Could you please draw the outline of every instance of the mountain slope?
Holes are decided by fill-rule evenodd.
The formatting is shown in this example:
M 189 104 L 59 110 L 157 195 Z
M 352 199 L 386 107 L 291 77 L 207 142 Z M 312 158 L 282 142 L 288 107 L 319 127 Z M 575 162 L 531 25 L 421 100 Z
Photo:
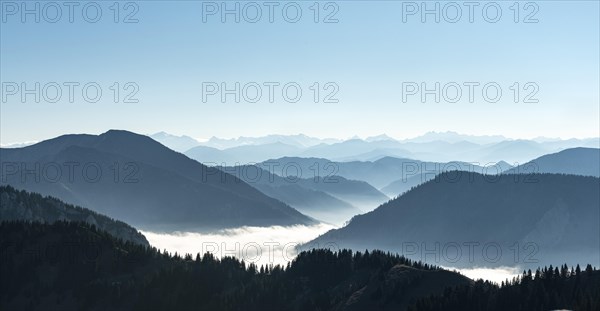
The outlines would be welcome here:
M 98 229 L 106 231 L 115 237 L 142 245 L 149 246 L 148 242 L 144 235 L 139 232 L 134 228 L 125 223 L 118 221 L 84 208 L 67 204 L 57 199 L 50 197 L 43 197 L 38 194 L 19 191 L 9 186 L 0 186 L 0 221 L 23 221 L 47 223 L 53 223 L 58 221 L 83 222 L 96 226 Z
M 397 180 L 382 188 L 381 191 L 387 195 L 391 197 L 395 197 L 400 195 L 414 187 L 419 185 L 436 177 L 434 174 L 418 174 L 418 175 L 407 177 L 409 178 L 401 179 Z
M 600 182 L 599 178 L 554 174 L 485 176 L 480 174 L 463 172 L 458 176 L 451 172 L 442 174 L 368 213 L 354 217 L 348 225 L 338 230 L 332 230 L 306 245 L 335 243 L 340 247 L 348 247 L 357 249 L 376 248 L 399 252 L 420 259 L 427 259 L 446 266 L 468 266 L 535 265 L 546 262 L 551 263 L 562 262 L 566 259 L 581 262 L 596 262 L 600 260 L 597 250 L 600 240 L 599 224 Z M 465 243 L 477 243 L 474 259 L 467 255 L 469 250 Z M 485 246 L 500 250 L 499 258 L 483 252 Z M 520 252 L 515 255 L 515 244 Z M 448 246 L 453 253 L 447 255 Z
M 0 267 L 0 301 L 3 309 L 106 310 L 363 310 L 403 310 L 418 299 L 442 294 L 445 288 L 472 284 L 471 280 L 457 273 L 411 261 L 399 256 L 381 252 L 355 253 L 345 250 L 334 253 L 328 250 L 317 250 L 299 254 L 285 269 L 278 265 L 259 269 L 253 264 L 248 265 L 231 257 L 216 259 L 211 253 L 184 256 L 173 255 L 151 248 L 123 242 L 84 223 L 57 222 L 53 224 L 14 222 L 2 222 L 0 226 L 0 247 L 3 263 Z
M 530 173 L 534 172 L 541 173 L 550 173 L 569 174 L 600 177 L 600 149 L 590 148 L 571 148 L 555 153 L 542 156 L 512 169 L 506 171 L 509 173 Z
M 7 170 L 3 170 L 2 183 L 47 195 L 51 195 L 70 203 L 87 207 L 95 211 L 123 220 L 140 228 L 174 230 L 211 229 L 252 225 L 256 226 L 310 224 L 314 221 L 283 203 L 267 196 L 249 185 L 230 175 L 204 165 L 166 147 L 148 137 L 124 131 L 112 130 L 100 135 L 68 135 L 45 141 L 28 147 L 16 149 L 0 149 L 0 156 Z M 39 168 L 32 174 L 27 174 L 26 169 Z M 55 170 L 62 174 L 56 178 Z
M 299 179 L 296 183 L 306 188 L 325 192 L 335 197 L 339 198 L 356 206 L 365 211 L 370 210 L 389 199 L 388 197 L 365 181 L 347 179 L 341 176 L 332 175 L 324 177 L 320 176 L 317 176 L 313 178 L 307 178 Z

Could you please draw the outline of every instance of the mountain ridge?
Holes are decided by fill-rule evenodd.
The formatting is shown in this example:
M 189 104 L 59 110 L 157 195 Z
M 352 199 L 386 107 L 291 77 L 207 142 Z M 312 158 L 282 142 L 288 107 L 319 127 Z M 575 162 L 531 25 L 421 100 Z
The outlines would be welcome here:
M 107 232 L 117 238 L 146 246 L 150 246 L 145 236 L 136 229 L 121 221 L 119 221 L 85 208 L 65 203 L 53 197 L 48 196 L 44 197 L 36 193 L 21 191 L 9 186 L 0 186 L 0 221 L 26 221 L 46 223 L 53 223 L 58 221 L 83 222 L 87 223 Z
M 180 224 L 188 229 L 215 226 L 224 228 L 247 225 L 275 225 L 314 224 L 313 220 L 283 203 L 264 194 L 233 176 L 202 164 L 164 146 L 149 137 L 121 130 L 112 130 L 100 135 L 65 135 L 27 147 L 16 149 L 0 149 L 1 158 L 4 163 L 23 164 L 27 167 L 50 167 L 54 164 L 77 163 L 79 171 L 74 180 L 67 180 L 65 176 L 58 182 L 44 179 L 39 182 L 29 179 L 22 181 L 17 170 L 13 175 L 3 171 L 2 182 L 28 190 L 55 196 L 70 203 L 86 206 L 91 209 L 128 222 L 142 228 L 152 227 L 181 230 Z M 83 173 L 83 167 L 89 164 L 102 173 L 98 180 L 89 180 Z M 229 176 L 223 182 L 222 176 Z

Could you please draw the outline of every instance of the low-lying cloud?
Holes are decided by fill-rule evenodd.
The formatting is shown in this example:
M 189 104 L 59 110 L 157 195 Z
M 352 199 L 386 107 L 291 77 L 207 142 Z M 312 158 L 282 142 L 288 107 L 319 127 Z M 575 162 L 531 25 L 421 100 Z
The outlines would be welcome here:
M 152 246 L 172 252 L 176 252 L 181 255 L 211 252 L 218 257 L 231 256 L 241 259 L 248 263 L 252 262 L 258 265 L 273 264 L 285 265 L 297 255 L 296 246 L 309 241 L 326 232 L 337 227 L 327 224 L 320 224 L 312 226 L 301 225 L 285 227 L 280 226 L 262 227 L 244 227 L 222 230 L 210 233 L 182 232 L 168 233 L 158 233 L 147 231 L 142 231 Z
M 232 256 L 243 260 L 247 263 L 253 263 L 258 266 L 271 264 L 275 265 L 279 264 L 284 266 L 295 258 L 298 252 L 296 246 L 310 241 L 320 235 L 337 227 L 327 224 L 320 224 L 312 226 L 301 225 L 285 227 L 280 226 L 262 227 L 243 227 L 216 231 L 209 233 L 186 232 L 158 233 L 147 231 L 141 231 L 152 245 L 161 250 L 165 249 L 172 253 L 176 252 L 180 255 L 190 254 L 194 255 L 198 253 L 202 254 L 209 252 L 220 258 L 226 256 Z M 456 269 L 450 267 L 445 269 L 457 271 L 466 276 L 473 279 L 483 279 L 498 283 L 514 277 L 521 273 L 518 267 Z
M 515 277 L 521 274 L 522 270 L 518 267 L 500 267 L 496 268 L 477 268 L 461 269 L 445 268 L 449 270 L 454 270 L 460 273 L 465 276 L 475 280 L 482 279 L 490 281 L 499 284 L 503 281 L 511 280 Z

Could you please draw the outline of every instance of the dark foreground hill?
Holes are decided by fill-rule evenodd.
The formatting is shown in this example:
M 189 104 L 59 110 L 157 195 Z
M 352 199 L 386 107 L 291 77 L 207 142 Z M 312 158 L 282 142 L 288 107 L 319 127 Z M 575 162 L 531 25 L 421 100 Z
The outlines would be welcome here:
M 482 266 L 490 267 L 523 265 L 535 268 L 541 264 L 599 262 L 600 228 L 600 179 L 593 177 L 553 174 L 503 175 L 495 176 L 464 172 L 447 172 L 439 175 L 435 178 L 380 206 L 372 212 L 354 217 L 347 226 L 326 233 L 307 245 L 314 246 L 336 243 L 339 247 L 355 249 L 382 249 L 400 253 L 413 258 L 445 266 L 459 267 Z
M 23 148 L 11 149 L 0 149 L 2 168 L 1 182 L 22 189 L 56 197 L 68 203 L 79 205 L 121 220 L 140 228 L 174 230 L 215 229 L 248 225 L 256 226 L 312 224 L 313 220 L 278 200 L 269 197 L 235 177 L 206 166 L 166 147 L 148 137 L 125 131 L 112 130 L 100 135 L 65 135 Z
M 382 309 L 403 309 L 418 298 L 443 293 L 444 287 L 472 284 L 471 280 L 462 275 L 380 252 L 362 254 L 345 251 L 334 253 L 328 250 L 316 250 L 301 254 L 286 268 L 280 266 L 258 267 L 252 264 L 248 265 L 233 258 L 216 259 L 210 254 L 199 257 L 172 255 L 133 243 L 123 242 L 85 223 L 57 222 L 50 224 L 15 222 L 2 222 L 0 226 L 0 243 L 2 255 L 0 290 L 0 304 L 3 309 L 62 309 L 221 310 L 359 310 L 372 306 Z
M 173 255 L 134 243 L 124 242 L 85 223 L 59 222 L 51 224 L 12 222 L 0 222 L 0 261 L 0 310 L 58 309 L 63 310 L 318 310 L 414 310 L 415 305 L 430 306 L 427 302 L 440 297 L 454 297 L 465 291 L 470 292 L 468 302 L 485 302 L 490 291 L 498 291 L 497 287 L 480 291 L 481 286 L 459 274 L 378 251 L 361 253 L 344 250 L 336 252 L 320 249 L 302 253 L 285 268 L 280 266 L 257 267 L 228 257 L 218 260 L 208 253 L 201 257 Z M 580 274 L 578 283 L 582 287 L 571 295 L 571 277 L 552 278 L 553 288 L 536 287 L 536 295 L 542 299 L 556 293 L 556 289 L 565 288 L 558 302 L 541 304 L 533 299 L 528 305 L 517 303 L 529 298 L 530 292 L 516 287 L 503 287 L 512 293 L 513 310 L 537 310 L 541 306 L 550 308 L 579 306 L 578 302 L 595 299 L 589 310 L 596 305 L 600 283 L 595 281 L 599 272 L 590 270 L 589 275 Z
M 0 221 L 23 221 L 47 223 L 53 223 L 58 221 L 85 222 L 109 233 L 114 237 L 142 245 L 149 246 L 148 242 L 144 235 L 124 222 L 118 221 L 84 208 L 67 204 L 55 198 L 49 197 L 44 197 L 35 193 L 29 193 L 25 191 L 19 191 L 9 186 L 0 186 Z
M 585 270 L 581 269 L 579 265 L 575 268 L 563 265 L 559 268 L 550 266 L 542 269 L 524 271 L 523 275 L 499 286 L 479 280 L 470 286 L 460 286 L 447 289 L 443 295 L 419 299 L 420 300 L 408 309 L 418 311 L 446 311 L 450 310 L 471 311 L 485 310 L 490 311 L 517 310 L 600 310 L 600 272 L 590 265 L 586 266 Z

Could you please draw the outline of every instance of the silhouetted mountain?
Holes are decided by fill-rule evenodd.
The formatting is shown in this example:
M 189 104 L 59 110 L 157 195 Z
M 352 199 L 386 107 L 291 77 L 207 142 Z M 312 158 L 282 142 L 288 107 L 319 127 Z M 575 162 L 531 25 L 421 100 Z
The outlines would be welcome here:
M 304 214 L 325 222 L 337 225 L 342 225 L 354 216 L 364 212 L 349 203 L 321 191 L 309 189 L 295 184 L 269 185 L 271 184 L 251 184 L 265 194 L 286 203 Z
M 184 136 L 177 136 L 173 135 L 164 132 L 160 132 L 149 136 L 157 141 L 171 149 L 178 152 L 182 153 L 194 147 L 199 146 L 200 142 L 188 136 L 182 135 Z
M 586 148 L 575 148 L 563 150 L 557 153 L 550 154 L 540 157 L 521 165 L 507 171 L 507 173 L 518 173 L 525 174 L 534 172 L 541 173 L 550 173 L 569 174 L 600 177 L 600 149 Z
M 311 147 L 298 154 L 299 156 L 306 157 L 314 157 L 325 158 L 335 160 L 339 158 L 345 158 L 370 152 L 377 149 L 396 148 L 401 149 L 399 142 L 392 140 L 377 140 L 368 142 L 360 139 L 352 139 L 341 142 L 332 144 L 322 144 Z
M 514 167 L 510 164 L 504 161 L 500 161 L 494 164 L 495 169 L 487 173 L 490 174 L 497 174 L 505 172 Z
M 396 181 L 406 179 L 415 176 L 423 175 L 423 182 L 429 178 L 443 171 L 464 170 L 468 170 L 476 172 L 487 172 L 491 174 L 498 171 L 490 165 L 488 169 L 484 169 L 483 167 L 463 162 L 450 162 L 446 163 L 430 162 L 404 158 L 385 157 L 372 162 L 366 161 L 337 162 L 322 158 L 311 158 L 286 157 L 282 158 L 267 160 L 262 164 L 272 166 L 277 165 L 276 174 L 282 174 L 282 168 L 288 168 L 292 171 L 298 166 L 304 176 L 311 177 L 315 175 L 322 176 L 338 175 L 348 179 L 364 181 L 373 186 L 379 189 L 387 186 L 391 183 Z
M 417 174 L 410 174 L 405 177 L 395 181 L 386 186 L 381 189 L 382 192 L 391 197 L 395 197 L 421 184 L 434 178 L 436 175 L 441 173 L 445 170 L 470 169 L 476 172 L 484 173 L 488 175 L 493 175 L 502 173 L 513 167 L 504 161 L 501 161 L 495 164 L 489 163 L 487 167 L 471 166 L 466 163 L 452 162 L 447 164 L 441 163 L 436 164 L 432 163 L 423 162 L 420 169 Z
M 480 166 L 490 162 L 497 162 L 503 160 L 521 163 L 534 157 L 553 151 L 561 150 L 557 147 L 551 148 L 533 141 L 520 140 L 516 141 L 508 140 L 483 144 L 477 143 L 467 140 L 468 136 L 459 141 L 460 135 L 448 141 L 442 139 L 438 140 L 423 139 L 399 141 L 393 140 L 378 140 L 366 141 L 358 139 L 349 140 L 329 145 L 322 144 L 308 148 L 297 156 L 325 158 L 336 161 L 372 160 L 387 156 L 406 157 L 432 162 L 444 162 L 457 161 L 478 162 Z M 289 157 L 295 154 L 288 154 Z
M 336 157 L 334 161 L 341 162 L 364 161 L 368 161 L 373 162 L 385 157 L 408 158 L 416 158 L 415 154 L 404 149 L 392 148 L 378 148 L 371 151 L 364 153 L 341 157 Z
M 83 222 L 93 225 L 98 229 L 106 231 L 113 236 L 120 239 L 147 246 L 150 246 L 145 236 L 132 227 L 127 224 L 97 213 L 88 209 L 67 204 L 53 197 L 44 197 L 35 193 L 29 193 L 25 191 L 19 191 L 9 186 L 0 186 L 0 221 L 22 221 L 48 223 L 53 223 L 58 221 Z
M 330 242 L 335 243 L 340 247 L 358 249 L 383 249 L 401 253 L 413 258 L 424 259 L 446 266 L 536 266 L 542 263 L 554 263 L 569 260 L 570 264 L 599 261 L 598 246 L 600 242 L 600 178 L 552 174 L 518 175 L 486 175 L 464 172 L 449 172 L 440 174 L 435 178 L 380 206 L 372 212 L 354 217 L 348 225 L 338 230 L 332 230 L 306 245 L 323 245 Z M 469 250 L 464 243 L 477 243 L 473 259 L 466 255 Z M 487 255 L 500 249 L 501 255 Z M 457 246 L 462 253 L 457 254 Z M 519 251 L 516 255 L 515 246 Z
M 298 154 L 301 149 L 295 146 L 277 142 L 275 143 L 259 145 L 244 145 L 221 150 L 210 147 L 202 146 L 195 147 L 185 152 L 188 157 L 207 164 L 218 165 L 233 166 L 237 164 L 244 164 L 255 163 L 263 161 L 266 159 L 285 156 L 292 154 Z
M 66 135 L 23 148 L 15 149 L 0 149 L 3 168 L 2 183 L 47 195 L 51 195 L 70 203 L 87 207 L 93 210 L 125 221 L 141 228 L 173 230 L 195 230 L 252 225 L 256 226 L 310 224 L 314 221 L 283 203 L 267 196 L 231 175 L 206 166 L 166 147 L 148 137 L 124 131 L 112 130 L 101 135 Z M 33 169 L 35 173 L 28 173 L 26 169 Z M 55 171 L 63 174 L 56 178 Z M 75 173 L 69 173 L 68 168 Z

